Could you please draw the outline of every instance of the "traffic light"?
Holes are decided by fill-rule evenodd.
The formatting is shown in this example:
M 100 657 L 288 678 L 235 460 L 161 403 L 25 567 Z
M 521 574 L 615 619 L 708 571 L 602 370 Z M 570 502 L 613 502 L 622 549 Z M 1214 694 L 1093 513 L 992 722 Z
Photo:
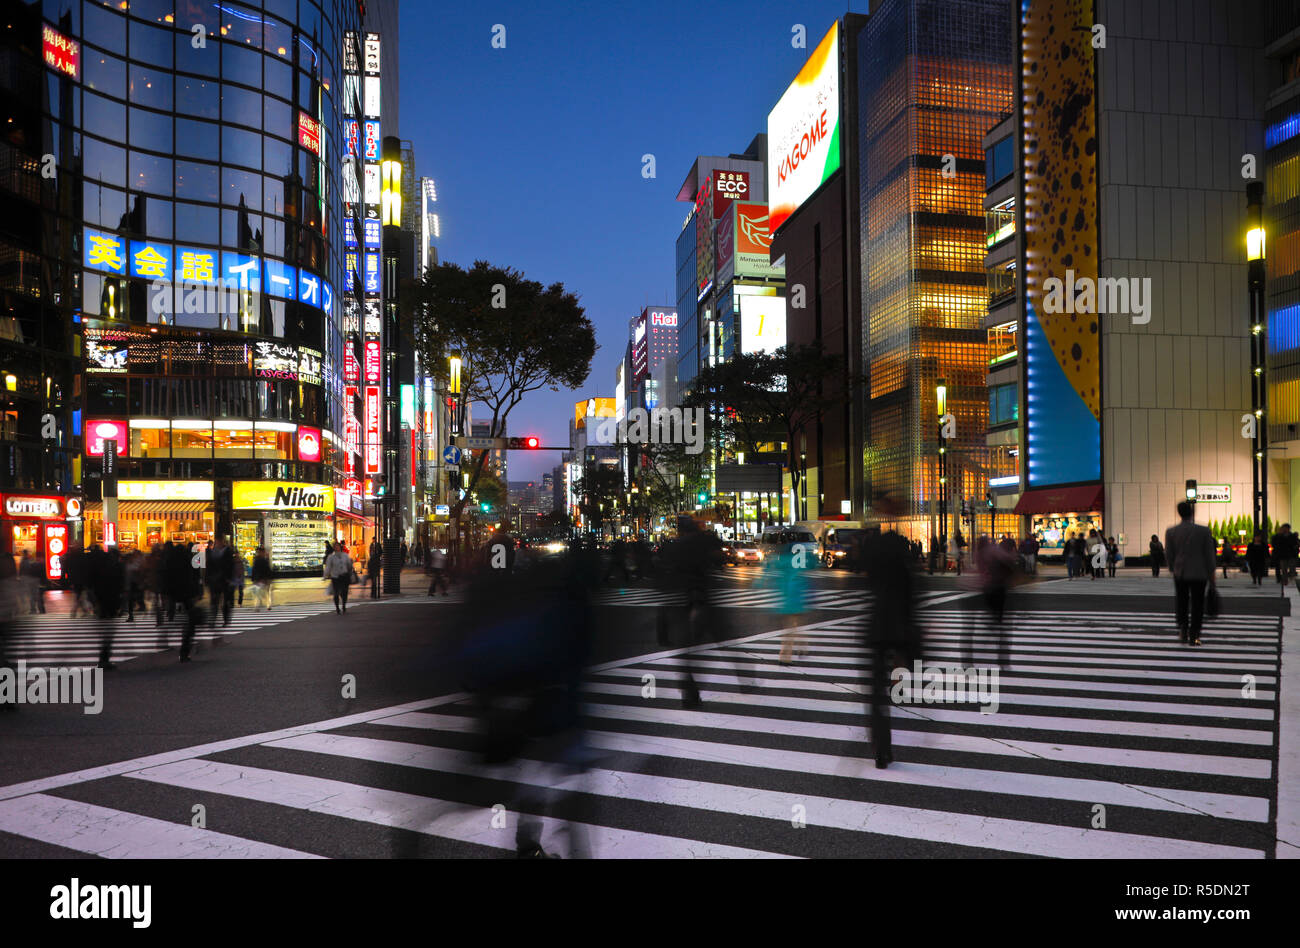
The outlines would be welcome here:
M 482 502 L 480 505 L 481 510 L 486 513 L 491 511 L 491 504 L 487 502 Z
M 540 448 L 540 439 L 535 436 L 527 436 L 523 437 L 511 437 L 507 438 L 507 449 L 523 449 L 534 450 Z
M 1185 488 L 1186 499 L 1194 504 L 1197 501 L 1198 491 L 1197 479 L 1186 479 Z
M 700 491 L 697 496 L 697 500 L 700 505 L 706 504 L 709 496 L 707 491 Z

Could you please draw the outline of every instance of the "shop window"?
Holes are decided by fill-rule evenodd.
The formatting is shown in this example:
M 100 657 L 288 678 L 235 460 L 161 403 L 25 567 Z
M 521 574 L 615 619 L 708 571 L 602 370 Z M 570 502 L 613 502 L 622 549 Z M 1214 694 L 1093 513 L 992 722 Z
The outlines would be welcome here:
M 179 429 L 173 426 L 171 434 L 171 454 L 173 458 L 182 459 L 211 459 L 213 450 L 213 435 L 211 429 L 193 430 Z
M 235 460 L 251 457 L 253 452 L 254 434 L 251 429 L 231 429 L 218 427 L 214 429 L 213 441 L 214 451 L 214 457 L 219 460 L 231 459 Z
M 283 432 L 258 430 L 255 434 L 254 442 L 255 448 L 255 455 L 258 460 L 269 459 L 289 459 L 293 436 L 291 432 Z
M 139 428 L 131 428 L 131 457 L 147 458 L 166 458 L 170 456 L 170 448 L 171 440 L 170 429 L 165 427 L 143 429 Z

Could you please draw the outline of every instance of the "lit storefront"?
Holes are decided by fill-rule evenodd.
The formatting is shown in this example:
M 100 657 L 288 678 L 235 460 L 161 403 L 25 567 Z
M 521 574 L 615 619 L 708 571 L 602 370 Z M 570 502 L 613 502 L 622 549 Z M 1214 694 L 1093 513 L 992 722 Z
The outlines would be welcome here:
M 56 495 L 7 493 L 0 496 L 0 509 L 3 513 L 3 522 L 0 534 L 3 538 L 4 551 L 17 558 L 24 552 L 41 559 L 51 547 L 51 539 L 58 547 L 60 538 L 65 545 L 67 541 L 67 525 L 65 521 L 64 499 Z
M 363 515 L 363 497 L 359 489 L 355 491 L 344 488 L 336 488 L 334 494 L 335 504 L 333 516 L 334 522 L 334 539 L 344 542 L 348 549 L 355 556 L 367 550 L 374 531 L 374 520 Z
M 1073 536 L 1087 537 L 1090 530 L 1096 530 L 1104 535 L 1102 512 L 1104 508 L 1104 490 L 1099 484 L 1069 487 L 1031 490 L 1023 492 L 1014 512 L 1018 515 L 1027 516 L 1031 519 L 1031 534 L 1040 542 L 1040 555 L 1060 555 L 1066 540 Z
M 116 524 L 118 547 L 124 552 L 136 549 L 149 550 L 154 544 L 169 541 L 187 544 L 204 543 L 213 538 L 215 518 L 214 503 L 214 482 L 210 480 L 176 481 L 141 480 L 120 480 L 118 486 Z M 105 543 L 104 503 L 96 501 L 85 504 L 85 544 Z
M 323 562 L 325 543 L 333 539 L 330 517 L 335 511 L 334 487 L 316 484 L 280 481 L 235 481 L 232 486 L 232 503 L 235 545 L 247 556 L 259 546 L 267 546 L 270 556 L 272 569 L 279 573 L 299 573 L 318 572 Z

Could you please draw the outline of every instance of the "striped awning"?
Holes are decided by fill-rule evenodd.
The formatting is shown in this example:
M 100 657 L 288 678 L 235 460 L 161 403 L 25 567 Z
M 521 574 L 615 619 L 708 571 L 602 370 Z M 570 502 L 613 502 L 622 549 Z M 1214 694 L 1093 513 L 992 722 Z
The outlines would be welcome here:
M 347 511 L 340 509 L 335 509 L 335 516 L 358 522 L 366 526 L 373 526 L 374 524 L 372 519 Z
M 138 520 L 163 522 L 168 521 L 184 522 L 202 520 L 203 514 L 213 512 L 213 504 L 208 501 L 119 501 L 118 506 L 118 521 Z M 103 520 L 103 502 L 91 502 L 86 505 L 84 517 L 89 520 Z

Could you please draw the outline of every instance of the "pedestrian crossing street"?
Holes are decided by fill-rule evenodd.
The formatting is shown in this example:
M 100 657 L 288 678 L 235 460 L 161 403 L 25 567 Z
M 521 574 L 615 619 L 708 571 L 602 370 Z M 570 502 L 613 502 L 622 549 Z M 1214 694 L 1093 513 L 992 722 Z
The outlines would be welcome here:
M 893 766 L 875 770 L 864 726 L 861 616 L 846 616 L 802 627 L 803 651 L 792 666 L 779 665 L 780 633 L 764 633 L 695 650 L 691 657 L 704 706 L 684 711 L 678 685 L 688 657 L 679 649 L 597 667 L 587 685 L 585 772 L 574 772 L 572 749 L 534 748 L 526 759 L 494 767 L 480 765 L 471 741 L 478 715 L 463 695 L 421 702 L 0 790 L 0 831 L 104 857 L 342 857 L 514 855 L 518 814 L 541 818 L 543 849 L 566 856 L 780 858 L 903 856 L 918 858 L 1008 855 L 1077 858 L 1261 858 L 1273 855 L 1280 620 L 1230 615 L 1207 624 L 1200 649 L 1180 645 L 1167 613 L 1010 612 L 1011 664 L 1000 674 L 997 711 L 983 715 L 977 705 L 893 705 Z M 981 612 L 936 608 L 924 612 L 929 663 L 959 663 L 968 643 L 977 665 L 994 660 L 995 629 Z M 190 826 L 191 807 L 201 802 L 208 815 L 205 829 Z
M 97 663 L 102 640 L 103 626 L 98 618 L 46 613 L 19 617 L 12 622 L 10 634 L 4 643 L 4 657 L 13 662 L 24 660 L 30 665 L 92 665 Z M 154 612 L 137 612 L 133 623 L 122 616 L 113 621 L 112 662 L 116 663 L 179 646 L 185 622 L 179 612 L 175 620 L 157 627 Z M 256 611 L 251 602 L 232 610 L 230 626 L 212 625 L 206 621 L 196 629 L 195 639 L 199 646 L 217 639 L 334 612 L 332 599 L 319 602 L 295 603 L 275 606 L 270 610 Z M 362 604 L 378 604 L 410 600 L 388 598 L 378 600 L 358 599 L 351 601 L 349 612 Z

